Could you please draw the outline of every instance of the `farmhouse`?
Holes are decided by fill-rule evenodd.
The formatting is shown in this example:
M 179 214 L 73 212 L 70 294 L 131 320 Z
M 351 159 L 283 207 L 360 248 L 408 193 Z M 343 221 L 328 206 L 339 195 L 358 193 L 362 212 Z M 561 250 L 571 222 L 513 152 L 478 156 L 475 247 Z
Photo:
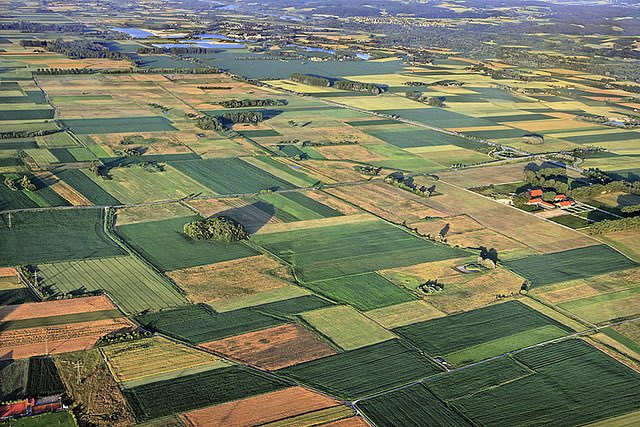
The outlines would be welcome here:
M 4 405 L 0 405 L 0 420 L 15 418 L 23 416 L 28 416 L 35 415 L 47 412 L 52 412 L 60 410 L 64 408 L 62 401 L 62 396 L 58 395 L 55 395 L 42 398 L 30 398 L 14 402 L 8 403 Z
M 540 207 L 546 209 L 552 209 L 555 207 L 562 209 L 564 209 L 575 205 L 575 202 L 564 194 L 560 193 L 555 195 L 554 198 L 553 203 L 543 200 L 543 189 L 534 189 L 529 191 L 530 200 L 526 204 Z

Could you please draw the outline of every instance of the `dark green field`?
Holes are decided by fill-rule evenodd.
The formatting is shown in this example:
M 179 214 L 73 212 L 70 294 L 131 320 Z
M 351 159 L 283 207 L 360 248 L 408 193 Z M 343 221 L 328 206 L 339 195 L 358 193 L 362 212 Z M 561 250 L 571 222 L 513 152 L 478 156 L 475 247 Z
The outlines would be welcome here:
M 150 116 L 148 117 L 107 118 L 75 119 L 66 119 L 63 121 L 73 133 L 81 135 L 90 134 L 125 133 L 126 132 L 154 132 L 175 131 L 176 129 L 167 118 L 160 116 Z
M 239 366 L 233 366 L 222 368 L 214 369 L 201 373 L 179 377 L 174 379 L 155 382 L 124 390 L 124 394 L 138 421 L 142 421 L 244 398 L 285 388 L 286 384 L 277 380 L 256 373 Z
M 97 209 L 67 210 L 16 213 L 11 215 L 11 228 L 8 227 L 8 214 L 3 214 L 0 221 L 0 266 L 10 266 L 41 263 L 65 260 L 99 258 L 126 254 L 104 231 L 102 223 L 103 212 Z
M 343 398 L 352 399 L 372 394 L 388 388 L 408 383 L 415 380 L 433 375 L 441 371 L 429 359 L 404 345 L 399 340 L 393 339 L 381 343 L 304 363 L 280 370 L 279 373 Z
M 340 277 L 326 280 L 306 283 L 305 286 L 315 292 L 325 296 L 338 302 L 348 304 L 360 310 L 370 310 L 410 301 L 416 299 L 413 295 L 395 285 L 376 273 L 366 273 L 357 275 Z
M 424 426 L 424 420 L 435 416 L 458 420 L 459 425 L 508 426 L 555 426 L 562 419 L 562 426 L 578 426 L 628 413 L 640 409 L 640 389 L 636 386 L 640 380 L 640 375 L 581 340 L 571 339 L 566 341 L 528 350 L 511 357 L 507 357 L 430 379 L 420 384 L 357 403 L 358 407 L 378 425 Z M 437 421 L 434 425 L 447 425 L 442 421 Z M 469 425 L 458 418 L 463 416 Z M 434 396 L 440 399 L 434 402 Z
M 531 256 L 516 260 L 504 262 L 507 267 L 528 280 L 533 287 L 542 286 L 565 281 L 591 277 L 615 271 L 636 267 L 638 264 L 632 261 L 610 247 L 605 245 L 596 245 L 587 247 L 553 253 Z
M 293 185 L 237 158 L 224 158 L 220 159 L 197 160 L 178 162 L 169 162 L 172 166 L 218 194 L 253 194 L 262 190 L 293 189 Z
M 76 169 L 67 169 L 56 173 L 57 176 L 75 189 L 91 202 L 96 205 L 101 206 L 110 206 L 120 204 L 120 201 L 115 198 L 103 189 L 80 170 Z
M 377 270 L 465 256 L 467 253 L 459 249 L 433 243 L 419 238 L 397 227 L 382 221 L 368 221 L 355 223 L 276 233 L 254 235 L 251 240 L 293 265 L 299 278 L 305 281 L 311 281 L 332 278 Z
M 0 382 L 0 402 L 11 401 L 22 399 L 29 397 L 44 397 L 64 393 L 65 389 L 54 362 L 52 358 L 44 356 L 42 357 L 33 357 L 26 359 L 0 361 L 0 377 L 3 379 Z
M 558 335 L 565 335 L 571 332 L 567 328 L 518 301 L 511 301 L 494 305 L 471 311 L 417 323 L 392 330 L 406 339 L 417 347 L 435 356 L 444 356 L 476 346 L 485 345 L 484 348 L 475 347 L 478 359 L 487 352 L 486 356 L 493 356 L 521 347 L 523 339 L 528 340 L 522 334 L 544 328 L 545 333 L 531 337 L 532 342 L 526 342 L 527 346 L 550 338 L 554 338 Z M 456 358 L 455 362 L 465 363 L 464 357 L 468 355 L 463 355 L 463 361 Z M 514 344 L 510 345 L 509 339 L 513 339 Z
M 256 255 L 259 253 L 241 242 L 227 243 L 212 241 L 196 241 L 183 234 L 183 225 L 200 217 L 193 217 L 185 217 L 126 225 L 117 228 L 118 233 L 122 235 L 127 243 L 162 271 L 168 271 L 208 264 Z

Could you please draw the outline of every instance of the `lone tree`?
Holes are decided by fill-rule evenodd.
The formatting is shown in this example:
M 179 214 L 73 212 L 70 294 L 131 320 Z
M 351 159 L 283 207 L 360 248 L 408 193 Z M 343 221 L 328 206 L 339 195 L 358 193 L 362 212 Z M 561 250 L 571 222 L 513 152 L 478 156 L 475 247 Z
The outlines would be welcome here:
M 183 230 L 185 234 L 195 240 L 214 240 L 224 242 L 234 242 L 247 239 L 249 235 L 242 225 L 233 219 L 225 216 L 218 216 L 220 217 L 211 218 L 190 222 L 184 225 Z

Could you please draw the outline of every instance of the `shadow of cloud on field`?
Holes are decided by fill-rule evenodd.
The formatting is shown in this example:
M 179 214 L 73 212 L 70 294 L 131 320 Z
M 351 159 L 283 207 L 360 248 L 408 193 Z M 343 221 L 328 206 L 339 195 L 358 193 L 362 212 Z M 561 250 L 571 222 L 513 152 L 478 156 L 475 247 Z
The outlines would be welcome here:
M 265 225 L 275 216 L 276 211 L 274 206 L 268 203 L 261 201 L 257 201 L 253 203 L 245 206 L 230 209 L 216 213 L 211 217 L 216 217 L 225 216 L 233 219 L 242 224 L 249 234 L 253 234 L 260 230 Z

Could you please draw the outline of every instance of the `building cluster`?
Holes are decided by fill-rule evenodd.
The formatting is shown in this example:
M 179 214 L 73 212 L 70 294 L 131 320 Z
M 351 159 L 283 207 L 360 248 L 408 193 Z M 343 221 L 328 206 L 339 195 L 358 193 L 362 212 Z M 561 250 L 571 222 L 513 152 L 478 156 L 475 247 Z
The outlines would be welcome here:
M 530 199 L 527 203 L 528 205 L 537 206 L 546 209 L 552 209 L 556 208 L 565 209 L 575 205 L 575 201 L 570 198 L 564 194 L 556 194 L 553 201 L 554 202 L 543 200 L 543 190 L 539 189 L 533 189 L 529 191 L 529 195 Z

